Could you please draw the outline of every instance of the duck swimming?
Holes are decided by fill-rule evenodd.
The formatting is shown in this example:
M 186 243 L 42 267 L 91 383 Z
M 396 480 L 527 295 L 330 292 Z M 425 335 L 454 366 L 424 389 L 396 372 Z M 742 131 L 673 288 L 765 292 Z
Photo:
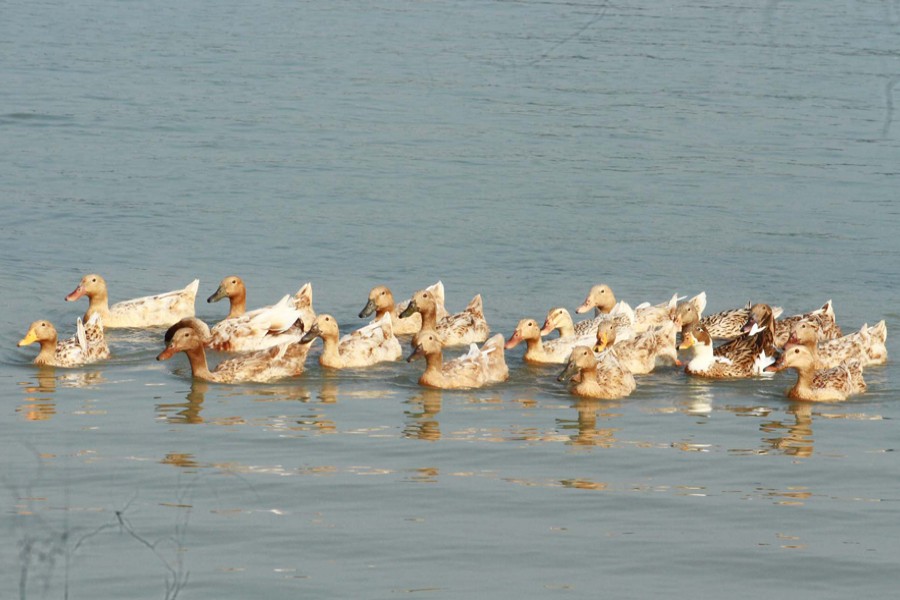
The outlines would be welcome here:
M 253 382 L 264 383 L 299 375 L 303 372 L 305 360 L 311 344 L 297 341 L 286 343 L 267 349 L 246 353 L 219 363 L 213 371 L 209 369 L 204 348 L 208 342 L 209 327 L 198 319 L 190 318 L 180 321 L 168 329 L 165 335 L 166 348 L 156 357 L 160 361 L 167 360 L 179 352 L 184 352 L 188 356 L 193 378 L 222 383 L 236 383 Z
M 423 330 L 417 336 L 417 345 L 408 358 L 408 363 L 421 357 L 426 360 L 426 369 L 418 381 L 420 385 L 444 389 L 459 389 L 478 388 L 493 383 L 506 381 L 510 375 L 505 361 L 503 336 L 498 334 L 487 340 L 480 349 L 473 343 L 466 354 L 444 363 L 442 353 L 442 346 L 438 334 L 432 330 Z
M 339 339 L 339 328 L 336 319 L 328 314 L 320 314 L 301 341 L 309 344 L 317 337 L 322 338 L 324 347 L 319 359 L 320 365 L 327 368 L 338 369 L 369 366 L 381 362 L 398 360 L 402 355 L 402 347 L 392 331 L 392 318 L 388 312 L 380 318 L 367 326 Z
M 567 361 L 572 349 L 577 345 L 585 345 L 593 342 L 591 334 L 562 336 L 553 340 L 541 341 L 542 332 L 536 321 L 532 319 L 521 319 L 504 347 L 510 350 L 523 341 L 528 345 L 523 357 L 524 362 L 535 364 L 563 364 Z
M 589 346 L 576 346 L 572 351 L 568 360 L 566 367 L 557 378 L 558 382 L 569 380 L 568 387 L 570 393 L 574 395 L 587 398 L 608 399 L 616 399 L 630 395 L 637 387 L 632 373 L 619 364 L 615 356 L 607 352 L 598 358 Z
M 66 301 L 74 301 L 84 296 L 89 298 L 89 306 L 83 318 L 86 323 L 95 314 L 99 315 L 105 328 L 112 328 L 168 326 L 182 318 L 193 316 L 195 299 L 200 281 L 196 279 L 183 289 L 152 296 L 147 296 L 123 301 L 109 306 L 108 299 L 107 285 L 102 276 L 95 274 L 84 275 L 75 290 L 66 296 Z
M 865 392 L 867 387 L 863 377 L 863 369 L 858 360 L 844 363 L 832 368 L 816 370 L 815 365 L 816 358 L 807 347 L 799 344 L 788 344 L 776 363 L 766 369 L 771 372 L 792 368 L 797 371 L 798 377 L 796 384 L 787 391 L 787 397 L 798 400 L 829 402 L 844 400 L 851 395 Z
M 422 321 L 420 332 L 429 331 L 435 331 L 442 342 L 442 346 L 453 346 L 481 342 L 488 338 L 490 330 L 484 316 L 481 294 L 476 295 L 463 312 L 446 316 L 438 321 L 437 316 L 437 299 L 432 291 L 426 289 L 417 291 L 412 297 L 408 306 L 399 314 L 400 318 L 404 319 L 417 312 L 421 315 Z
M 304 324 L 312 324 L 315 320 L 316 316 L 312 306 L 312 283 L 306 283 L 292 296 L 287 294 L 275 305 L 258 309 L 225 319 L 213 326 L 207 345 L 212 349 L 222 352 L 244 352 L 264 349 L 290 342 L 298 341 L 304 332 L 294 327 L 298 320 Z
M 43 366 L 76 367 L 109 358 L 110 352 L 106 342 L 100 315 L 94 314 L 85 325 L 80 317 L 76 322 L 76 336 L 65 340 L 59 340 L 55 327 L 49 321 L 43 320 L 33 322 L 25 336 L 18 343 L 19 348 L 39 341 L 40 351 L 32 363 Z
M 872 328 L 864 324 L 859 331 L 831 340 L 819 341 L 818 325 L 812 321 L 803 320 L 794 324 L 787 343 L 806 346 L 815 359 L 815 369 L 831 368 L 847 362 L 859 361 L 863 367 L 883 364 L 887 361 L 886 336 L 886 326 L 883 320 Z
M 658 327 L 635 334 L 633 338 L 618 342 L 614 325 L 608 321 L 601 323 L 597 330 L 594 348 L 595 353 L 607 351 L 613 354 L 621 365 L 634 374 L 647 374 L 654 370 L 658 358 L 663 358 L 678 366 L 681 364 L 677 356 L 676 339 L 680 326 L 677 318 Z
M 422 327 L 421 315 L 416 312 L 405 318 L 400 318 L 400 314 L 409 306 L 410 300 L 395 305 L 393 294 L 387 286 L 380 285 L 372 288 L 366 304 L 359 314 L 359 318 L 365 318 L 375 312 L 375 320 L 380 320 L 384 314 L 391 314 L 394 335 L 416 334 Z M 436 305 L 436 317 L 439 321 L 448 315 L 444 305 L 444 285 L 439 281 L 425 289 L 433 294 Z

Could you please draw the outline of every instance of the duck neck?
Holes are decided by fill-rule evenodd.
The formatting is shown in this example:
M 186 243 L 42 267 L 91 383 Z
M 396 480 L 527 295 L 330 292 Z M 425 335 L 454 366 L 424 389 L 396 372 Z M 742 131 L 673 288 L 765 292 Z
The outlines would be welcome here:
M 44 340 L 40 340 L 40 349 L 39 353 L 33 362 L 39 365 L 47 365 L 53 363 L 56 355 L 57 347 L 57 338 L 53 336 L 53 339 Z
M 110 314 L 108 302 L 108 295 L 106 289 L 102 289 L 89 296 L 89 306 L 83 318 L 84 322 L 86 322 L 95 314 L 99 314 L 103 323 L 105 324 L 109 322 L 109 316 Z
M 688 366 L 690 370 L 696 370 L 701 371 L 707 369 L 715 360 L 713 345 L 705 344 L 695 344 L 693 347 L 693 356 Z
M 421 314 L 422 322 L 421 330 L 431 329 L 432 330 L 436 330 L 437 323 L 436 312 L 436 306 L 429 304 L 418 308 L 418 312 Z
M 200 346 L 186 350 L 185 351 L 191 366 L 193 377 L 202 379 L 211 380 L 215 379 L 215 376 L 209 370 L 204 349 Z
M 425 355 L 426 364 L 426 368 L 420 380 L 426 384 L 439 386 L 444 380 L 443 369 L 443 360 L 442 353 L 439 349 L 439 351 L 427 354 Z
M 581 369 L 579 376 L 580 381 L 577 384 L 577 390 L 586 395 L 591 395 L 601 388 L 599 380 L 596 366 Z
M 561 323 L 557 324 L 556 328 L 559 332 L 559 337 L 567 337 L 575 335 L 575 329 L 573 321 L 569 318 L 567 319 L 563 319 Z
M 539 337 L 525 339 L 527 347 L 526 351 L 524 355 L 524 359 L 528 360 L 541 358 L 545 354 L 541 338 Z
M 239 289 L 234 296 L 229 296 L 230 306 L 230 310 L 228 316 L 225 318 L 233 318 L 241 316 L 246 312 L 246 291 L 242 289 Z
M 797 373 L 798 377 L 797 381 L 792 391 L 794 393 L 811 391 L 815 373 L 815 369 L 806 367 L 800 368 L 794 367 L 794 369 Z
M 341 368 L 342 364 L 342 359 L 340 353 L 338 337 L 333 335 L 324 335 L 320 336 L 323 341 L 323 350 L 320 356 L 319 361 L 321 365 L 330 368 Z

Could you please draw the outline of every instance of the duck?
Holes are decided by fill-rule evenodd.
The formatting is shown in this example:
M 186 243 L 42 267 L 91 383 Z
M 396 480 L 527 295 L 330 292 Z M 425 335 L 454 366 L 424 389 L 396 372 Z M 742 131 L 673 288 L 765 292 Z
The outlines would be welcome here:
M 290 342 L 297 342 L 304 332 L 304 327 L 308 327 L 315 321 L 316 315 L 312 305 L 312 285 L 308 281 L 293 295 L 286 295 L 274 305 L 246 312 L 238 316 L 227 318 L 213 326 L 206 345 L 211 349 L 222 352 L 244 352 L 264 349 Z M 300 328 L 295 327 L 300 320 Z
M 381 319 L 384 314 L 390 314 L 393 328 L 394 335 L 409 335 L 417 333 L 421 328 L 421 315 L 414 313 L 405 318 L 400 318 L 400 314 L 409 305 L 410 299 L 396 305 L 390 288 L 384 285 L 378 285 L 371 289 L 366 304 L 359 314 L 359 318 L 366 318 L 374 312 L 376 321 Z M 425 289 L 432 292 L 437 306 L 436 317 L 439 320 L 447 316 L 448 314 L 444 305 L 444 285 L 439 281 Z
M 26 334 L 18 343 L 19 348 L 39 341 L 40 351 L 33 361 L 35 365 L 62 367 L 76 367 L 110 358 L 110 352 L 105 339 L 101 316 L 95 313 L 85 324 L 80 317 L 76 321 L 76 334 L 71 338 L 59 341 L 57 331 L 51 322 L 46 320 L 35 321 L 30 326 Z
M 66 301 L 75 301 L 86 295 L 89 299 L 89 306 L 83 317 L 85 323 L 95 314 L 100 315 L 104 328 L 135 328 L 169 326 L 183 317 L 192 317 L 195 313 L 194 303 L 199 286 L 199 280 L 195 279 L 183 289 L 151 296 L 147 296 L 119 302 L 109 306 L 106 280 L 98 274 L 88 274 L 83 277 L 77 287 L 66 297 Z
M 246 301 L 247 291 L 243 280 L 239 277 L 235 275 L 229 275 L 223 279 L 214 293 L 207 298 L 207 303 L 213 303 L 228 298 L 230 306 L 229 312 L 225 319 L 236 318 L 246 313 Z
M 633 338 L 618 342 L 615 327 L 610 321 L 602 322 L 598 327 L 594 348 L 594 352 L 598 354 L 607 350 L 614 355 L 620 364 L 634 374 L 646 374 L 653 371 L 659 358 L 665 359 L 677 366 L 681 365 L 676 351 L 677 335 L 680 329 L 678 318 L 670 320 L 658 327 L 638 333 Z
M 726 359 L 732 362 L 730 372 L 732 377 L 750 377 L 766 375 L 765 368 L 773 364 L 777 355 L 777 350 L 774 344 L 774 319 L 771 307 L 767 304 L 757 303 L 751 307 L 748 319 L 743 328 L 745 335 L 712 349 L 714 356 Z M 707 351 L 702 348 L 695 351 L 695 358 L 708 358 Z M 705 376 L 701 370 L 694 371 L 687 371 L 691 375 Z
M 444 363 L 440 335 L 433 330 L 423 330 L 416 336 L 416 347 L 407 359 L 408 363 L 420 358 L 426 359 L 426 369 L 417 381 L 421 386 L 444 389 L 470 389 L 508 380 L 509 373 L 504 354 L 504 337 L 500 334 L 496 334 L 485 342 L 480 349 L 475 343 L 470 344 L 468 353 Z
M 701 316 L 706 304 L 705 292 L 702 292 L 703 299 L 702 308 L 699 303 L 684 302 L 679 304 L 677 310 L 682 321 L 683 333 L 694 323 L 698 322 L 703 325 L 712 340 L 733 340 L 745 334 L 742 330 L 749 318 L 752 305 L 749 301 L 745 307 L 729 309 L 706 316 Z M 771 306 L 774 318 L 778 318 L 784 310 L 780 307 Z
M 568 389 L 571 394 L 581 397 L 601 399 L 615 399 L 629 396 L 636 388 L 636 384 L 633 374 L 621 365 L 612 353 L 605 352 L 598 358 L 589 345 L 575 346 L 571 352 L 565 368 L 557 378 L 558 382 L 568 380 Z
M 541 331 L 543 337 L 558 329 L 560 338 L 575 336 L 588 336 L 587 346 L 592 344 L 597 328 L 603 321 L 610 320 L 615 324 L 618 338 L 626 339 L 634 335 L 633 325 L 635 321 L 634 312 L 626 302 L 618 302 L 609 313 L 601 313 L 593 318 L 574 323 L 569 311 L 563 307 L 554 307 L 549 310 Z
M 824 402 L 842 401 L 853 395 L 865 392 L 867 387 L 863 377 L 863 368 L 859 361 L 852 361 L 827 369 L 815 369 L 816 357 L 805 345 L 788 343 L 780 357 L 774 364 L 767 367 L 767 371 L 775 372 L 790 368 L 796 369 L 798 376 L 796 384 L 786 392 L 787 397 L 797 400 Z
M 404 319 L 417 312 L 421 315 L 422 323 L 419 333 L 426 331 L 435 331 L 441 339 L 444 346 L 453 346 L 484 342 L 488 338 L 490 330 L 483 313 L 483 304 L 481 294 L 476 295 L 462 312 L 449 315 L 439 320 L 437 318 L 437 297 L 431 290 L 425 289 L 416 292 L 412 297 L 407 307 L 399 314 L 400 319 Z M 413 347 L 417 345 L 416 337 L 413 337 Z
M 713 379 L 738 378 L 747 377 L 766 366 L 755 366 L 749 370 L 744 367 L 736 365 L 728 356 L 719 356 L 714 353 L 713 339 L 706 326 L 700 322 L 694 322 L 682 331 L 682 343 L 678 346 L 678 350 L 692 349 L 694 355 L 685 367 L 685 372 L 690 375 Z
M 189 359 L 193 378 L 214 382 L 231 384 L 252 382 L 265 383 L 300 375 L 304 372 L 306 356 L 309 354 L 310 344 L 299 341 L 288 342 L 265 349 L 245 353 L 219 363 L 213 371 L 209 369 L 205 350 L 210 329 L 205 323 L 195 318 L 186 318 L 169 327 L 164 338 L 166 347 L 157 357 L 158 361 L 168 360 L 178 352 L 184 352 Z
M 676 293 L 669 301 L 656 305 L 652 305 L 646 302 L 641 304 L 634 308 L 634 321 L 631 326 L 638 333 L 661 325 L 674 317 L 679 298 Z M 582 314 L 593 308 L 596 315 L 611 313 L 617 302 L 611 287 L 606 284 L 599 284 L 592 287 L 583 303 L 576 309 L 576 313 Z M 702 303 L 701 311 L 705 307 L 706 299 L 705 292 L 687 301 L 697 307 Z
M 822 307 L 804 314 L 795 315 L 775 322 L 775 345 L 780 348 L 784 347 L 790 336 L 793 325 L 801 321 L 810 321 L 816 324 L 818 328 L 819 341 L 824 341 L 836 339 L 842 336 L 841 328 L 836 323 L 832 301 L 828 300 Z
M 858 331 L 833 340 L 819 341 L 818 325 L 814 321 L 802 320 L 793 325 L 787 344 L 799 344 L 808 348 L 815 359 L 815 369 L 831 368 L 857 359 L 863 367 L 883 364 L 887 361 L 886 336 L 886 325 L 883 320 L 871 328 L 866 323 Z
M 542 331 L 535 320 L 526 318 L 519 321 L 513 333 L 505 344 L 505 349 L 511 349 L 517 346 L 520 342 L 525 341 L 527 345 L 523 358 L 525 362 L 533 364 L 563 364 L 567 361 L 573 346 L 589 344 L 593 341 L 591 334 L 562 336 L 551 340 L 542 341 Z
M 338 369 L 369 366 L 381 362 L 397 360 L 402 357 L 402 349 L 399 341 L 394 335 L 392 329 L 392 319 L 390 313 L 385 313 L 382 317 L 363 328 L 341 338 L 337 321 L 332 315 L 322 313 L 317 316 L 315 322 L 304 335 L 301 341 L 305 343 L 311 343 L 318 337 L 323 340 L 323 350 L 319 357 L 319 364 L 325 368 Z

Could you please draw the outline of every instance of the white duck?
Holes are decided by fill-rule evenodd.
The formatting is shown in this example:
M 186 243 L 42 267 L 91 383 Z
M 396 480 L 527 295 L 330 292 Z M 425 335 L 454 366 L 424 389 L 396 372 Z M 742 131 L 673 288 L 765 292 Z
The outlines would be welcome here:
M 182 318 L 193 316 L 195 299 L 200 281 L 196 279 L 183 289 L 124 301 L 109 306 L 106 281 L 99 274 L 88 274 L 83 277 L 75 290 L 66 296 L 66 301 L 74 301 L 86 295 L 91 302 L 83 318 L 86 323 L 95 314 L 100 315 L 104 328 L 112 328 L 168 326 Z

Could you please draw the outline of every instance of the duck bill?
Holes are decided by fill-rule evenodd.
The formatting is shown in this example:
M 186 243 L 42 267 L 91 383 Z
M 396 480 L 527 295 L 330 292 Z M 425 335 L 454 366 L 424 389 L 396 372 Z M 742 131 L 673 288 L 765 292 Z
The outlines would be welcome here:
M 549 335 L 555 329 L 550 321 L 551 320 L 545 320 L 539 335 L 544 336 Z
M 157 361 L 162 361 L 170 359 L 176 352 L 176 351 L 173 345 L 169 345 L 156 357 Z
M 679 350 L 685 350 L 693 346 L 697 342 L 693 335 L 689 333 L 689 334 L 685 335 L 683 341 L 678 347 Z
M 369 299 L 364 307 L 359 314 L 359 318 L 365 318 L 375 312 L 376 308 L 374 300 Z
M 207 302 L 212 303 L 217 302 L 228 296 L 225 290 L 222 286 L 219 286 L 213 294 L 208 297 Z
M 17 345 L 21 347 L 29 345 L 37 341 L 37 335 L 33 330 L 29 330 L 25 337 L 20 340 Z
M 520 332 L 516 330 L 505 344 L 505 349 L 511 349 L 518 345 L 523 339 Z
M 79 284 L 79 285 L 76 289 L 66 296 L 65 301 L 74 301 L 80 299 L 85 293 L 85 289 L 83 285 Z
M 406 318 L 410 316 L 414 313 L 418 311 L 414 300 L 411 300 L 408 305 L 399 315 L 400 318 Z
M 424 357 L 424 350 L 422 345 L 418 344 L 414 349 L 412 353 L 410 354 L 406 360 L 409 363 L 420 358 Z
M 576 313 L 581 314 L 585 313 L 591 310 L 593 307 L 589 302 L 588 300 L 585 300 L 585 302 L 577 308 L 575 310 Z
M 565 381 L 571 378 L 578 372 L 578 368 L 574 362 L 569 362 L 564 369 L 557 378 L 557 381 Z
M 308 332 L 301 338 L 300 342 L 304 344 L 312 342 L 314 339 L 320 335 L 320 330 L 317 324 L 313 324 L 310 328 Z

